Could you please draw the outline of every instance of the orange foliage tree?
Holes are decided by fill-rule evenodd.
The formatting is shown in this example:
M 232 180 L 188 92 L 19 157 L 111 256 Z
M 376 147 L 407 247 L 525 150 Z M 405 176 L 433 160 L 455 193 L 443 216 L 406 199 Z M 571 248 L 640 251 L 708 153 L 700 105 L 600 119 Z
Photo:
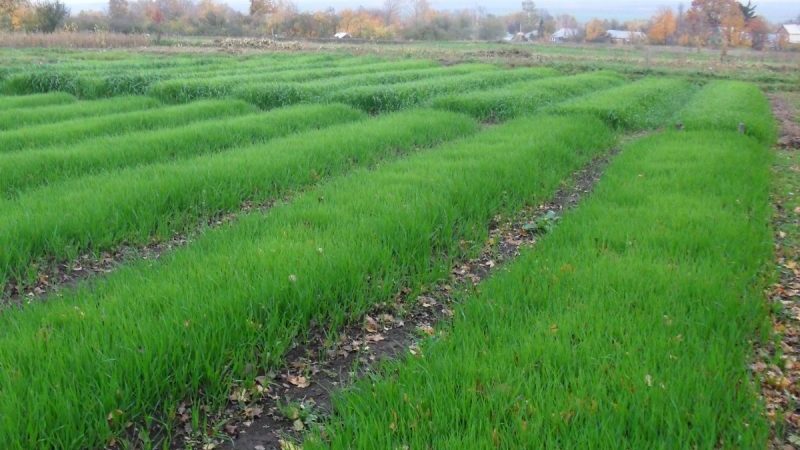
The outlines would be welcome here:
M 671 42 L 677 30 L 677 18 L 671 8 L 662 8 L 652 19 L 648 34 L 649 43 L 656 44 L 665 45 Z
M 605 25 L 603 21 L 599 19 L 592 19 L 586 24 L 585 29 L 585 40 L 588 42 L 596 42 L 604 40 L 606 36 L 607 32 Z

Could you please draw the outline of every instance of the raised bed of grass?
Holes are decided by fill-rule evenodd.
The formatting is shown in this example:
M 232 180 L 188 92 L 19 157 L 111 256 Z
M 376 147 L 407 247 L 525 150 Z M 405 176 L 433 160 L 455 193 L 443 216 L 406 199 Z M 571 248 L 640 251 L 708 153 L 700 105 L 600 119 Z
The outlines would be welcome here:
M 0 111 L 19 108 L 28 108 L 46 106 L 76 102 L 77 100 L 74 96 L 66 93 L 49 93 L 45 94 L 40 94 L 17 96 L 0 96 Z
M 546 68 L 523 68 L 521 69 L 493 71 L 438 78 L 434 80 L 422 80 L 388 86 L 359 86 L 336 93 L 329 98 L 333 101 L 342 102 L 364 110 L 373 114 L 382 112 L 400 110 L 422 104 L 440 95 L 468 90 L 480 90 L 504 85 L 523 80 L 530 80 L 558 75 L 556 71 Z
M 34 187 L 104 171 L 138 165 L 181 159 L 257 143 L 311 129 L 324 127 L 356 119 L 361 115 L 342 105 L 308 105 L 275 110 L 270 112 L 204 120 L 177 127 L 152 131 L 140 131 L 91 139 L 69 146 L 57 146 L 29 151 L 22 151 L 0 154 L 0 193 L 11 196 Z
M 769 154 L 765 147 L 752 139 L 725 132 L 669 132 L 630 144 L 612 164 L 591 198 L 561 221 L 553 233 L 479 288 L 455 313 L 453 323 L 421 346 L 420 357 L 409 356 L 383 367 L 382 376 L 367 379 L 337 397 L 333 420 L 326 428 L 325 445 L 319 437 L 306 440 L 305 449 L 439 448 L 628 448 L 632 449 L 763 448 L 769 432 L 748 368 L 754 335 L 764 323 L 765 314 L 760 273 L 771 258 L 769 218 Z
M 566 77 L 547 78 L 542 80 L 526 81 L 495 89 L 473 92 L 460 92 L 436 98 L 432 104 L 436 108 L 466 113 L 482 121 L 504 121 L 525 114 L 530 114 L 540 109 L 570 98 L 616 86 L 622 83 L 622 78 L 614 74 L 602 72 L 584 74 Z
M 171 106 L 149 110 L 106 115 L 89 118 L 82 118 L 56 123 L 49 123 L 15 129 L 0 133 L 0 153 L 22 150 L 32 150 L 48 146 L 73 144 L 85 140 L 101 136 L 116 135 L 139 130 L 154 130 L 183 125 L 194 121 L 213 118 L 225 117 L 253 112 L 257 109 L 241 100 L 206 100 L 183 105 Z
M 130 420 L 140 422 L 146 414 L 172 418 L 179 401 L 203 394 L 203 401 L 218 406 L 228 395 L 232 380 L 250 383 L 259 371 L 279 365 L 292 340 L 308 331 L 312 319 L 333 326 L 344 322 L 371 305 L 389 299 L 402 286 L 416 286 L 448 272 L 452 260 L 469 251 L 461 243 L 484 240 L 491 217 L 529 202 L 535 204 L 552 195 L 564 178 L 613 143 L 613 136 L 600 121 L 587 117 L 543 117 L 517 121 L 479 135 L 369 171 L 362 170 L 301 196 L 290 204 L 273 209 L 268 215 L 254 215 L 210 234 L 153 265 L 141 264 L 122 270 L 96 285 L 65 293 L 62 298 L 0 315 L 0 438 L 9 449 L 102 446 Z M 416 111 L 380 120 L 388 126 L 374 137 L 386 143 L 385 134 L 399 128 L 396 117 L 424 122 L 416 132 L 459 120 L 449 114 Z M 357 134 L 355 128 L 341 137 L 356 142 L 378 127 L 373 125 Z
M 632 130 L 651 129 L 666 125 L 673 118 L 676 111 L 682 107 L 696 90 L 689 82 L 680 79 L 660 78 L 645 78 L 638 81 L 614 88 L 581 97 L 554 107 L 554 111 L 565 113 L 586 113 L 595 115 L 616 128 L 626 130 Z
M 115 113 L 129 112 L 154 108 L 160 104 L 156 99 L 145 97 L 121 97 L 107 100 L 86 101 L 33 108 L 29 108 L 0 110 L 0 130 L 6 130 L 47 123 L 53 123 L 73 119 L 89 117 Z
M 69 259 L 86 250 L 103 250 L 124 243 L 148 243 L 154 235 L 165 239 L 178 232 L 197 227 L 199 222 L 221 213 L 239 209 L 244 201 L 262 201 L 275 198 L 291 190 L 312 184 L 327 176 L 343 173 L 352 168 L 377 162 L 388 155 L 438 143 L 474 132 L 477 125 L 468 118 L 448 112 L 424 111 L 389 116 L 384 119 L 365 121 L 362 114 L 351 109 L 341 108 L 338 120 L 359 122 L 299 134 L 261 144 L 169 163 L 143 166 L 65 181 L 22 193 L 13 200 L 4 202 L 0 211 L 0 247 L 6 250 L 0 254 L 0 281 L 12 274 L 22 278 L 30 269 L 30 264 L 40 258 Z M 332 123 L 327 117 L 323 123 Z

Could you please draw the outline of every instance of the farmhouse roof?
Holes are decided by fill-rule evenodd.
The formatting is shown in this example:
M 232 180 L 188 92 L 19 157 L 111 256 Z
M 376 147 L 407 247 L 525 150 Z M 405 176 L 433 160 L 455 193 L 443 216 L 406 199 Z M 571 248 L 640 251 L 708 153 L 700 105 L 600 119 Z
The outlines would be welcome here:
M 334 35 L 334 37 L 339 39 L 348 38 L 351 36 L 349 33 L 345 32 L 339 32 Z
M 577 29 L 569 28 L 562 28 L 553 33 L 552 37 L 555 38 L 571 38 L 577 36 L 579 31 Z
M 800 25 L 794 24 L 786 24 L 782 26 L 781 31 L 785 31 L 788 36 L 788 42 L 792 44 L 800 44 Z
M 640 32 L 627 31 L 623 30 L 608 30 L 607 35 L 612 39 L 625 40 L 644 39 L 644 34 Z

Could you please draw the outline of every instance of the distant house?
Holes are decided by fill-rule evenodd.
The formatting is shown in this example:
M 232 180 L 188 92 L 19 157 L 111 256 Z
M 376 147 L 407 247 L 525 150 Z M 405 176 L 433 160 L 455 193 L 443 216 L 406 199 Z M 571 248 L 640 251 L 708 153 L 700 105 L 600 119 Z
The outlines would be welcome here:
M 334 35 L 334 37 L 337 39 L 348 39 L 352 38 L 352 35 L 350 33 L 344 32 L 339 32 Z
M 635 42 L 642 42 L 646 40 L 646 37 L 644 33 L 636 31 L 636 32 L 631 31 L 619 30 L 608 30 L 607 35 L 611 42 L 621 44 L 629 44 Z
M 778 32 L 778 44 L 783 47 L 790 45 L 800 45 L 800 25 L 796 24 L 784 24 Z
M 539 34 L 538 30 L 534 30 L 523 34 L 526 36 L 524 37 L 530 41 L 534 41 L 539 38 Z
M 551 35 L 551 42 L 560 43 L 576 39 L 579 35 L 579 30 L 572 28 L 561 28 Z
M 524 33 L 520 32 L 519 32 L 512 36 L 513 37 L 509 40 L 512 42 L 518 42 L 516 43 L 523 42 L 528 42 L 528 39 Z

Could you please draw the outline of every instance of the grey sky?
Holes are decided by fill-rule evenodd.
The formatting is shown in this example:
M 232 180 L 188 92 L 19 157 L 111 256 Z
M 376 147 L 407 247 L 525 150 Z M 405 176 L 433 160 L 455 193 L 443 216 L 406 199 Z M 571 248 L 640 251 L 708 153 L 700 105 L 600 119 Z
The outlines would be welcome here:
M 677 6 L 681 0 L 645 0 L 641 1 L 621 0 L 541 0 L 536 2 L 538 7 L 547 9 L 552 14 L 570 13 L 574 15 L 580 20 L 586 20 L 594 17 L 605 18 L 616 18 L 624 20 L 649 17 L 661 6 Z M 482 6 L 492 13 L 502 14 L 520 10 L 521 0 L 429 0 L 436 9 L 460 9 Z M 800 0 L 755 0 L 754 3 L 758 5 L 757 11 L 772 21 L 781 22 L 798 17 L 800 13 Z M 339 9 L 361 6 L 370 7 L 380 7 L 384 0 L 294 0 L 295 4 L 302 10 L 324 9 L 330 6 Z M 105 2 L 96 0 L 64 0 L 76 12 L 83 9 L 105 9 Z M 248 0 L 220 0 L 239 10 L 247 10 Z M 685 0 L 684 4 L 689 5 L 692 0 Z

